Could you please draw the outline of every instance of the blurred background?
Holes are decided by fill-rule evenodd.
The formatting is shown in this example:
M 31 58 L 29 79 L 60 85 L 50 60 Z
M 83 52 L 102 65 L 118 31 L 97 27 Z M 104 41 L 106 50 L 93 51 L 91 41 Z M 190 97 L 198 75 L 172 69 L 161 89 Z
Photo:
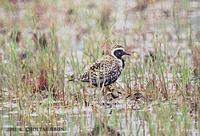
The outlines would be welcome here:
M 4 128 L 2 132 L 3 135 L 24 134 L 33 135 L 45 135 L 49 134 L 64 135 L 183 135 L 198 135 L 200 130 L 198 117 L 200 112 L 198 104 L 199 99 L 200 51 L 200 0 L 194 0 L 86 0 L 0 0 L 0 95 L 1 103 L 0 110 L 2 113 L 1 124 Z M 66 78 L 73 74 L 77 75 L 81 74 L 88 65 L 109 52 L 110 49 L 114 43 L 121 43 L 127 50 L 133 54 L 127 61 L 126 69 L 119 80 L 119 84 L 114 91 L 107 95 L 111 100 L 109 100 L 109 106 L 115 104 L 114 109 L 110 108 L 105 108 L 106 103 L 98 99 L 94 96 L 94 88 L 88 88 L 84 85 L 79 83 L 69 83 Z M 65 129 L 59 132 L 47 131 L 41 131 L 27 132 L 23 130 L 28 126 L 42 127 L 47 126 L 59 126 Z M 6 131 L 5 128 L 17 127 L 24 131 Z M 141 97 L 142 101 L 138 109 L 136 104 Z

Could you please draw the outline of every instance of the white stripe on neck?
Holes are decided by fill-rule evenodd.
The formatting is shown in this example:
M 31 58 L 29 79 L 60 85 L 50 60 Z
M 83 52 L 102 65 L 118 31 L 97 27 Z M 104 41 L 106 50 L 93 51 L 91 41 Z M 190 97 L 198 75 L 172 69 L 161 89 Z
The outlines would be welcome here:
M 118 61 L 119 61 L 121 68 L 123 64 L 122 60 L 117 58 L 114 54 L 115 51 L 118 50 L 123 50 L 124 52 L 124 48 L 116 48 L 111 51 L 111 55 Z

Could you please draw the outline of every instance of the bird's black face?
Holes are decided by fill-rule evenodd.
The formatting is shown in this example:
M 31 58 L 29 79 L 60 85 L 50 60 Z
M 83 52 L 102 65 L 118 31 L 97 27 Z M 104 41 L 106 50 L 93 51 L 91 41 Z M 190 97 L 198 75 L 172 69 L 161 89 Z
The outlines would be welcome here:
M 114 55 L 119 59 L 122 59 L 122 56 L 125 55 L 130 55 L 130 54 L 126 52 L 122 49 L 118 49 L 114 51 Z

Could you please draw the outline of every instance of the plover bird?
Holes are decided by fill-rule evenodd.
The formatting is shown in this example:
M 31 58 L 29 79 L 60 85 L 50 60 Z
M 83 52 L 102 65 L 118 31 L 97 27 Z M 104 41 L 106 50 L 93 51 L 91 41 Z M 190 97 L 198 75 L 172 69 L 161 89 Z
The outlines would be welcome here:
M 125 62 L 123 58 L 121 58 L 125 55 L 129 55 L 131 54 L 127 53 L 123 47 L 119 45 L 117 45 L 112 48 L 110 53 L 99 60 L 89 67 L 84 74 L 80 76 L 79 80 L 83 82 L 88 82 L 93 85 L 97 87 L 107 86 L 115 82 L 119 77 L 125 65 Z

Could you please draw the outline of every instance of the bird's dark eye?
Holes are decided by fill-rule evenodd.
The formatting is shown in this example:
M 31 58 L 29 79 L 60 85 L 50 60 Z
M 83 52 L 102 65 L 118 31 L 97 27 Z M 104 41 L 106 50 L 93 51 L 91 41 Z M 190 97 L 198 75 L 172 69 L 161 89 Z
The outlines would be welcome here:
M 122 53 L 119 51 L 117 51 L 117 55 L 120 55 Z
M 114 53 L 114 54 L 118 59 L 122 59 L 121 58 L 123 55 L 123 51 L 121 50 L 116 50 Z

